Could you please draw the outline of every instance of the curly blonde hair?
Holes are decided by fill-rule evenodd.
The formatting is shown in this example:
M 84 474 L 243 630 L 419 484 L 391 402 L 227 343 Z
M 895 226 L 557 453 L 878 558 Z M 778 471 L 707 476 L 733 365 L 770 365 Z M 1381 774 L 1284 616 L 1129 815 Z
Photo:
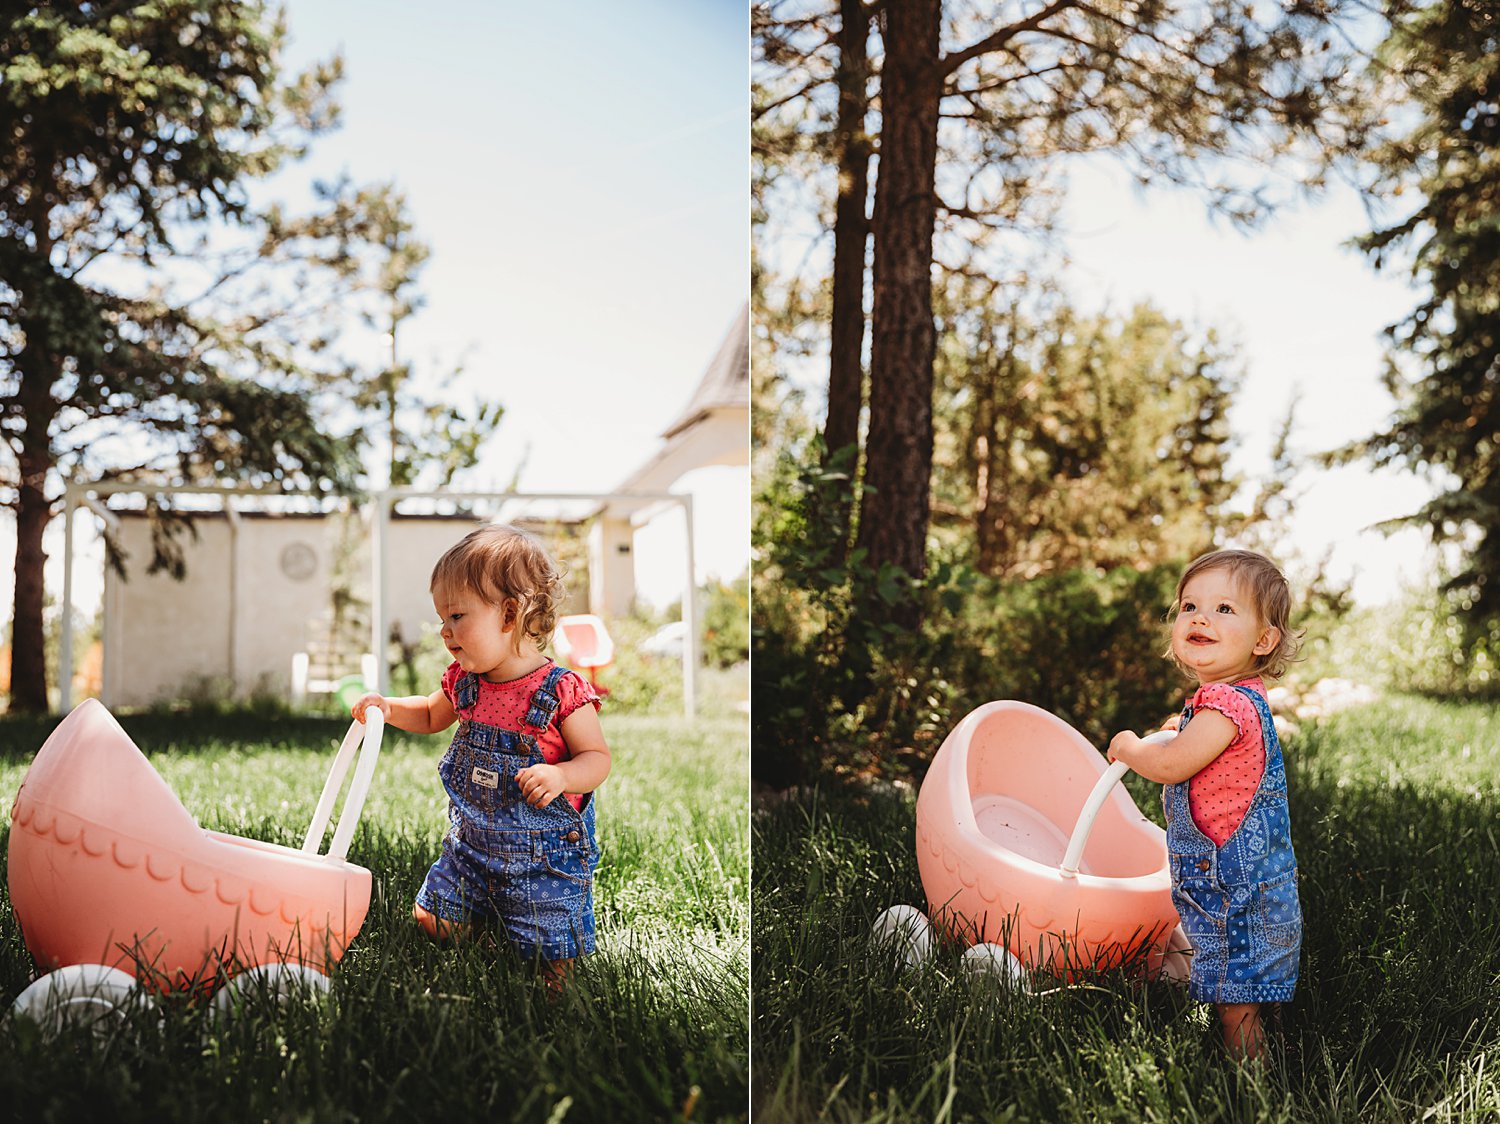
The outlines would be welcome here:
M 471 590 L 490 604 L 503 608 L 508 621 L 513 610 L 517 636 L 528 636 L 541 648 L 549 642 L 556 626 L 557 613 L 565 594 L 562 572 L 539 541 L 527 533 L 509 525 L 493 524 L 475 529 L 443 555 L 435 565 L 430 582 L 430 592 Z
M 1291 594 L 1288 581 L 1274 562 L 1257 552 L 1240 549 L 1222 549 L 1202 555 L 1191 562 L 1180 577 L 1174 596 L 1174 609 L 1181 601 L 1184 589 L 1194 576 L 1209 570 L 1224 570 L 1233 575 L 1249 592 L 1252 605 L 1264 624 L 1278 630 L 1279 642 L 1270 651 L 1255 658 L 1254 673 L 1272 678 L 1281 678 L 1291 663 L 1299 659 L 1304 631 L 1290 628 Z

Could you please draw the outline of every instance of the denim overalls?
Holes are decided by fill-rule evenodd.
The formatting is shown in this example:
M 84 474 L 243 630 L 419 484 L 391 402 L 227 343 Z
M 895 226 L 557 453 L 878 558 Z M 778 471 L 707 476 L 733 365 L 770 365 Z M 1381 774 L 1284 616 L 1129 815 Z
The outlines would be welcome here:
M 1163 787 L 1173 899 L 1194 952 L 1191 963 L 1190 994 L 1197 1000 L 1218 1003 L 1258 1003 L 1290 1000 L 1297 982 L 1302 920 L 1298 897 L 1296 862 L 1291 840 L 1283 758 L 1267 702 L 1257 691 L 1236 686 L 1253 704 L 1258 715 L 1265 746 L 1265 763 L 1262 778 L 1241 824 L 1220 849 L 1194 824 L 1189 809 L 1188 780 Z M 1179 729 L 1185 729 L 1194 712 L 1186 707 Z
M 478 703 L 479 679 L 472 673 L 463 674 L 453 686 L 460 725 L 438 768 L 449 797 L 450 829 L 443 841 L 442 854 L 430 870 L 415 900 L 432 914 L 451 923 L 495 919 L 526 958 L 565 959 L 594 951 L 595 937 L 591 890 L 598 859 L 593 793 L 586 794 L 580 811 L 561 793 L 542 809 L 528 805 L 515 778 L 517 771 L 544 761 L 532 731 L 544 731 L 559 707 L 556 683 L 568 670 L 557 665 L 531 697 L 521 732 L 478 723 L 464 716 Z

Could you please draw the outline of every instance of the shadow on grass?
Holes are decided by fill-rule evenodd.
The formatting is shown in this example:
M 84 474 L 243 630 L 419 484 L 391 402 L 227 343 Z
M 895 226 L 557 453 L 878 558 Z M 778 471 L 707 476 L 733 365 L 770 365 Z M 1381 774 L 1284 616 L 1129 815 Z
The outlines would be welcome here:
M 685 935 L 638 941 L 620 933 L 582 962 L 564 993 L 552 994 L 535 968 L 508 947 L 471 942 L 448 948 L 430 944 L 410 918 L 411 901 L 435 853 L 428 834 L 363 828 L 349 858 L 374 872 L 371 907 L 362 930 L 333 974 L 327 1000 L 284 1008 L 250 999 L 241 1018 L 216 1023 L 208 1003 L 168 996 L 154 1013 L 129 1019 L 102 1036 L 80 1033 L 45 1039 L 8 1010 L 31 979 L 31 964 L 7 895 L 0 896 L 0 1104 L 23 1107 L 19 1119 L 155 1121 L 226 1119 L 400 1120 L 485 1113 L 502 1119 L 651 1120 L 680 1117 L 691 1102 L 694 1121 L 743 1119 L 748 1081 L 744 954 L 702 955 Z
M 1168 983 L 1143 984 L 1117 972 L 1096 985 L 1031 998 L 964 974 L 955 948 L 942 948 L 926 967 L 912 972 L 868 951 L 869 926 L 878 912 L 896 902 L 924 906 L 914 853 L 914 793 L 888 790 L 806 792 L 757 811 L 754 818 L 753 1048 L 756 1120 L 1394 1120 L 1491 1118 L 1500 1108 L 1500 1085 L 1481 1059 L 1500 1040 L 1500 864 L 1495 789 L 1454 791 L 1342 781 L 1313 756 L 1292 758 L 1292 813 L 1306 923 L 1298 998 L 1282 1010 L 1277 1065 L 1263 1072 L 1238 1069 L 1224 1059 L 1211 1011 Z
M 291 748 L 300 749 L 341 739 L 351 725 L 348 717 L 211 708 L 192 711 L 146 711 L 114 715 L 137 746 L 147 753 L 216 751 L 251 744 L 268 749 Z M 29 762 L 62 719 L 62 715 L 0 715 L 0 764 Z

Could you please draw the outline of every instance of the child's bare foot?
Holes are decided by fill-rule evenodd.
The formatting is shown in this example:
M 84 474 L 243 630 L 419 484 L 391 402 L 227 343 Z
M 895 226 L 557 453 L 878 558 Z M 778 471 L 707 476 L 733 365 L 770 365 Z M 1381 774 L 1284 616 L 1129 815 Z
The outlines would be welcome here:
M 575 958 L 556 960 L 541 960 L 541 968 L 545 982 L 550 992 L 557 994 L 563 991 L 575 965 Z
M 438 943 L 456 943 L 468 937 L 472 928 L 466 923 L 449 921 L 438 917 L 419 905 L 413 905 L 412 917 L 422 929 L 428 938 Z
M 1229 1055 L 1237 1061 L 1249 1060 L 1258 1062 L 1265 1052 L 1265 1032 L 1261 1021 L 1259 1003 L 1217 1005 L 1221 1021 L 1224 1042 Z

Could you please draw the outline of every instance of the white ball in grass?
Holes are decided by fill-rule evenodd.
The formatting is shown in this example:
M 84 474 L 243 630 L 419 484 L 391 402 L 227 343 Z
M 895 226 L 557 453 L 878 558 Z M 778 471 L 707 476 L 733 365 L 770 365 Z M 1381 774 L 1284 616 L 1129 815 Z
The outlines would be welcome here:
M 974 945 L 965 952 L 961 962 L 962 966 L 971 976 L 980 977 L 987 976 L 997 978 L 1006 984 L 1029 992 L 1029 972 L 1023 962 L 1002 945 L 987 942 Z
M 919 967 L 931 957 L 934 940 L 933 926 L 925 915 L 913 906 L 903 904 L 890 907 L 877 916 L 872 928 L 871 943 L 875 949 L 894 950 L 909 968 Z
M 66 1026 L 87 1026 L 97 1034 L 106 1033 L 133 1010 L 150 1008 L 155 1006 L 133 976 L 119 969 L 99 964 L 77 964 L 63 967 L 34 981 L 14 1000 L 13 1009 L 16 1016 L 28 1019 L 48 1035 L 57 1033 Z
M 289 1000 L 314 998 L 327 993 L 330 985 L 327 976 L 315 969 L 298 964 L 277 962 L 258 966 L 242 972 L 217 992 L 213 1001 L 214 1017 L 220 1018 L 235 1012 L 252 996 L 263 994 L 275 1000 L 278 1005 L 285 1005 Z

